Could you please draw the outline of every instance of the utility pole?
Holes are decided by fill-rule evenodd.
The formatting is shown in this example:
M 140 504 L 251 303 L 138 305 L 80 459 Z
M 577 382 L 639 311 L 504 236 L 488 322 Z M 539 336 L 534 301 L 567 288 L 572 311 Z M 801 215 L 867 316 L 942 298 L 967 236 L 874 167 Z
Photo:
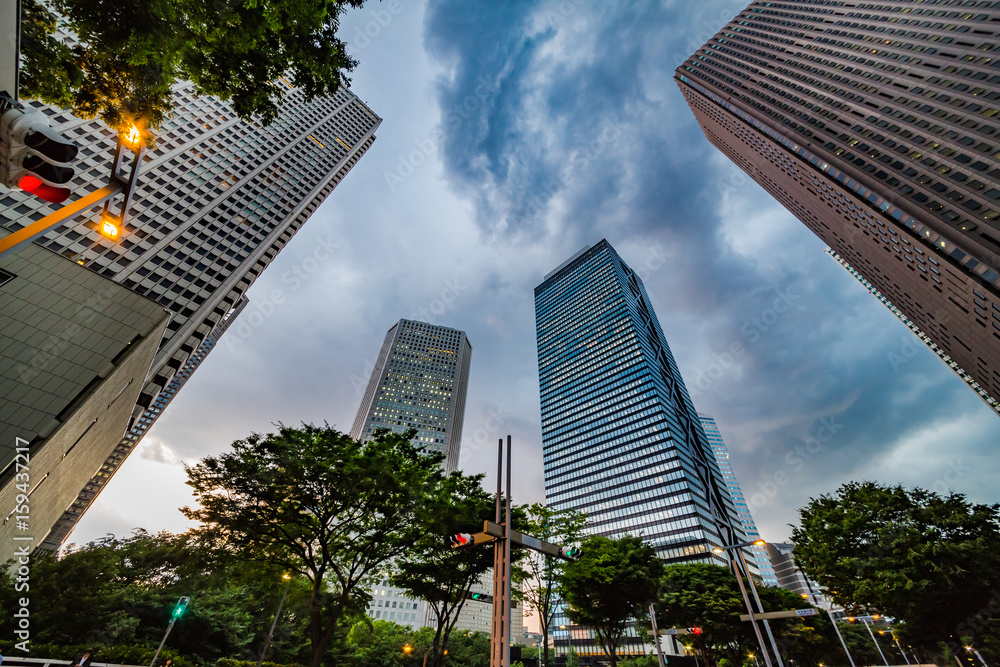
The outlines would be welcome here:
M 511 463 L 512 453 L 511 436 L 508 434 L 506 471 L 504 471 L 504 441 L 500 439 L 498 445 L 498 469 L 494 521 L 484 521 L 484 531 L 470 535 L 466 533 L 450 536 L 451 548 L 463 548 L 492 542 L 494 550 L 494 580 L 490 667 L 510 667 L 511 577 L 511 545 L 527 547 L 545 554 L 571 561 L 578 560 L 581 550 L 573 547 L 562 547 L 514 530 L 511 512 Z M 504 478 L 506 481 L 506 497 L 502 494 Z
M 663 655 L 659 633 L 657 625 L 654 604 L 650 602 L 649 611 L 654 642 L 656 647 L 659 667 L 666 667 Z

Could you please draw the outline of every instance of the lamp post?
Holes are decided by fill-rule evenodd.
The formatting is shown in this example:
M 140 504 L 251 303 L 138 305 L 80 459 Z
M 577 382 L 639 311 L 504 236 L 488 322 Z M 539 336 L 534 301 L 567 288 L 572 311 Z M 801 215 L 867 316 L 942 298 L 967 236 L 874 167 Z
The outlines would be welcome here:
M 984 667 L 988 667 L 981 655 L 978 651 L 971 646 L 964 647 L 969 651 L 975 654 L 978 659 L 983 666 Z
M 257 667 L 262 667 L 268 647 L 269 648 L 282 608 L 290 587 L 292 579 L 290 573 L 285 573 L 282 578 L 287 581 L 270 629 L 261 652 Z
M 572 646 L 572 637 L 571 632 L 565 624 L 558 626 L 562 630 L 567 630 L 568 650 L 566 663 L 567 667 L 570 667 L 570 662 L 572 658 L 573 651 Z
M 767 667 L 772 667 L 771 661 L 759 629 L 756 624 L 755 613 L 764 613 L 758 594 L 751 578 L 742 552 L 743 548 L 751 546 L 760 546 L 766 543 L 763 539 L 749 542 L 745 542 L 713 549 L 714 553 L 721 553 L 725 551 L 736 551 L 743 566 L 743 571 L 747 573 L 747 578 L 750 582 L 751 587 L 759 612 L 754 612 L 750 602 L 743 582 L 741 572 L 734 557 L 732 560 L 733 568 L 753 626 Z M 772 633 L 766 619 L 761 619 L 767 633 L 779 667 L 783 667 L 782 660 Z
M 868 622 L 868 617 L 859 617 L 865 625 L 868 630 L 871 637 L 883 660 L 885 666 L 888 667 L 889 664 L 872 630 L 871 626 Z M 877 619 L 877 616 L 873 616 L 872 619 Z
M 832 611 L 833 604 L 831 600 L 826 598 L 826 596 L 822 596 L 826 601 L 826 611 L 827 611 L 832 625 L 848 658 L 851 667 L 856 667 L 852 656 L 849 651 Z
M 902 647 L 898 639 L 893 634 L 893 638 L 904 660 L 908 666 L 911 664 L 905 653 L 902 648 Z

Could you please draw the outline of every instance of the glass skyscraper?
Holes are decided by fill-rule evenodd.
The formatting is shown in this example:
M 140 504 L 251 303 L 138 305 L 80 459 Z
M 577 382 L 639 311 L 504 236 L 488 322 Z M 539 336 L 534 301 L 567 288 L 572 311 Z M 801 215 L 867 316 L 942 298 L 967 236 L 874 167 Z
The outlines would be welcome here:
M 754 1 L 676 70 L 675 79 L 709 141 L 784 205 L 925 334 L 990 396 L 1000 396 L 1000 70 L 1000 3 L 959 0 L 883 0 L 859 3 L 852 0 Z
M 736 475 L 731 466 L 729 450 L 723 439 L 715 419 L 710 415 L 699 413 L 698 417 L 701 422 L 720 468 L 723 481 L 733 500 L 740 522 L 748 541 L 755 541 L 761 538 Z M 778 586 L 779 582 L 764 546 L 752 546 L 750 549 L 759 575 L 766 585 Z M 751 559 L 748 559 L 748 566 L 751 566 Z
M 417 430 L 415 442 L 428 450 L 446 455 L 444 466 L 447 473 L 456 470 L 460 454 L 463 421 L 472 350 L 465 331 L 411 320 L 401 319 L 388 330 L 350 433 L 354 439 L 366 439 L 376 429 L 382 426 L 400 434 L 412 428 Z
M 694 561 L 724 563 L 711 549 L 744 541 L 745 537 L 717 462 L 669 348 L 642 282 L 606 240 L 584 249 L 548 275 L 535 290 L 535 299 L 546 501 L 554 509 L 573 508 L 588 514 L 588 531 L 606 536 L 641 535 L 667 563 Z
M 456 470 L 460 455 L 463 422 L 470 368 L 472 348 L 465 332 L 452 328 L 402 318 L 387 331 L 349 435 L 357 440 L 366 439 L 377 429 L 383 427 L 399 434 L 416 428 L 415 442 L 428 450 L 446 455 L 443 465 L 447 474 Z M 419 627 L 430 623 L 426 601 L 410 599 L 403 590 L 390 586 L 388 581 L 383 581 L 373 589 L 368 611 L 369 618 L 394 621 Z M 467 629 L 489 629 L 478 626 L 491 620 L 489 606 L 478 602 L 466 601 L 456 627 Z M 480 586 L 480 592 L 488 592 L 488 587 Z
M 346 87 L 332 96 L 307 102 L 302 92 L 281 79 L 276 84 L 287 88 L 279 116 L 268 128 L 239 119 L 228 104 L 210 96 L 196 96 L 192 83 L 174 87 L 175 112 L 158 129 L 155 150 L 148 150 L 127 223 L 116 242 L 98 233 L 99 209 L 90 210 L 41 237 L 36 244 L 168 309 L 171 317 L 137 399 L 126 432 L 117 433 L 107 447 L 114 450 L 101 465 L 88 470 L 59 471 L 60 484 L 77 484 L 80 492 L 51 529 L 35 526 L 47 547 L 58 546 L 138 442 L 136 435 L 148 429 L 209 348 L 239 313 L 249 287 L 370 147 L 381 119 Z M 78 118 L 66 111 L 32 102 L 58 132 L 81 146 L 72 184 L 74 198 L 106 185 L 117 136 L 97 121 Z M 19 191 L 0 195 L 0 236 L 26 226 L 54 210 L 54 206 Z M 24 428 L 24 438 L 45 441 L 40 431 Z M 328 257 L 330 250 L 322 239 L 313 256 Z

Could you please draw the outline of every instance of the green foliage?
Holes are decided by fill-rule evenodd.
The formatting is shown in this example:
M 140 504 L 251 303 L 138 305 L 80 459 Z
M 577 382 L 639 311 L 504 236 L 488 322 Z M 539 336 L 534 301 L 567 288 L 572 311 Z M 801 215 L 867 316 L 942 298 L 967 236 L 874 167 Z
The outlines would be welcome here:
M 547 647 L 550 628 L 556 609 L 558 583 L 565 565 L 562 559 L 530 550 L 526 555 L 522 566 L 525 572 L 525 580 L 522 585 L 526 615 L 538 617 L 542 638 L 542 645 Z M 526 507 L 526 519 L 519 529 L 540 539 L 562 546 L 574 545 L 580 542 L 587 516 L 575 510 L 556 510 L 537 503 Z M 547 667 L 551 664 L 549 655 L 545 652 L 542 656 L 541 667 Z
M 186 595 L 192 598 L 186 614 L 177 621 L 166 648 L 200 663 L 211 662 L 222 656 L 254 657 L 252 646 L 262 642 L 266 622 L 262 608 L 275 600 L 280 573 L 254 565 L 220 563 L 183 537 L 165 533 L 150 535 L 140 530 L 128 538 L 108 537 L 66 552 L 59 560 L 51 554 L 32 555 L 31 596 L 38 600 L 74 600 L 72 605 L 37 605 L 32 607 L 33 643 L 75 648 L 89 644 L 102 647 L 103 661 L 131 664 L 149 663 L 179 597 Z M 11 573 L 4 573 L 0 585 L 0 607 L 9 609 L 18 595 Z M 0 618 L 0 627 L 6 636 L 13 636 L 13 619 Z M 297 596 L 292 595 L 288 609 L 294 609 Z
M 297 430 L 281 425 L 278 434 L 256 435 L 233 443 L 231 452 L 208 458 L 186 469 L 200 507 L 182 509 L 183 514 L 201 524 L 194 532 L 207 547 L 237 562 L 257 562 L 283 568 L 309 580 L 311 587 L 308 617 L 312 667 L 317 667 L 338 631 L 341 620 L 363 613 L 370 599 L 369 586 L 386 573 L 392 559 L 403 556 L 436 525 L 437 502 L 446 494 L 440 454 L 427 455 L 410 441 L 416 433 L 394 434 L 381 428 L 364 444 L 327 426 L 305 425 Z
M 396 564 L 397 570 L 391 578 L 392 584 L 405 590 L 410 596 L 428 601 L 435 620 L 435 632 L 427 665 L 435 667 L 444 663 L 444 650 L 451 650 L 449 639 L 472 586 L 492 569 L 494 549 L 486 545 L 453 550 L 445 537 L 462 532 L 480 532 L 484 520 L 494 516 L 495 499 L 482 489 L 482 476 L 467 476 L 453 472 L 444 482 L 428 508 L 427 529 Z M 512 508 L 515 525 L 520 525 L 521 509 Z M 512 554 L 512 561 L 516 562 L 524 553 L 516 549 Z
M 611 667 L 617 666 L 617 651 L 630 620 L 643 615 L 645 605 L 655 600 L 663 571 L 663 565 L 652 548 L 637 537 L 629 536 L 613 539 L 601 536 L 590 536 L 582 544 L 583 554 L 579 560 L 565 566 L 562 577 L 562 594 L 568 606 L 567 613 L 573 623 L 593 629 L 600 643 L 609 656 Z
M 724 656 L 736 664 L 741 664 L 743 655 L 755 650 L 755 636 L 750 626 L 740 621 L 739 616 L 747 611 L 733 572 L 728 568 L 713 564 L 691 563 L 665 567 L 661 592 L 657 607 L 657 621 L 660 628 L 682 627 L 701 627 L 704 634 L 684 636 L 684 642 L 692 646 L 698 656 L 710 664 Z
M 793 531 L 796 561 L 806 574 L 829 590 L 837 601 L 850 607 L 875 609 L 902 622 L 901 630 L 906 643 L 931 652 L 943 641 L 953 650 L 970 641 L 987 648 L 993 660 L 1000 659 L 1000 653 L 993 654 L 1000 636 L 996 611 L 1000 608 L 1000 565 L 994 556 L 1000 552 L 1000 506 L 969 503 L 962 494 L 941 495 L 921 489 L 853 482 L 844 485 L 833 494 L 814 499 L 800 511 L 801 526 Z
M 71 106 L 76 114 L 88 118 L 99 116 L 111 127 L 120 130 L 134 122 L 141 127 L 157 127 L 171 109 L 171 88 L 177 81 L 192 81 L 199 92 L 230 101 L 241 118 L 258 117 L 265 125 L 276 118 L 285 87 L 281 77 L 288 77 L 293 85 L 302 88 L 307 99 L 330 95 L 349 82 L 345 75 L 357 65 L 337 35 L 341 16 L 348 7 L 361 7 L 363 0 L 76 0 L 53 0 L 53 7 L 81 42 L 71 48 L 58 44 L 52 36 L 56 20 L 42 4 L 26 0 L 22 45 L 23 61 L 22 95 L 62 106 Z

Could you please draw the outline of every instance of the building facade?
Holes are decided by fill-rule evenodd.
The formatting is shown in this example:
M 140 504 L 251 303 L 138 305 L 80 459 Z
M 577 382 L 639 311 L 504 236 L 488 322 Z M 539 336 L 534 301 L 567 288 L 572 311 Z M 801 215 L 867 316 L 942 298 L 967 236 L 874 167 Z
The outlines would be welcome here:
M 587 532 L 613 537 L 625 535 L 641 536 L 666 563 L 699 562 L 725 564 L 726 560 L 712 549 L 746 541 L 732 498 L 726 490 L 721 471 L 667 343 L 643 283 L 605 239 L 580 251 L 546 276 L 534 290 L 540 391 L 544 474 L 547 505 L 555 509 L 574 509 L 588 514 Z M 566 654 L 571 641 L 573 650 L 585 656 L 600 653 L 588 629 L 575 627 L 558 611 L 553 627 L 568 626 L 552 632 L 557 653 Z M 649 652 L 643 637 L 629 637 L 625 652 L 639 654 Z
M 732 498 L 739 520 L 748 541 L 756 541 L 762 539 L 734 471 L 731 466 L 729 450 L 723 439 L 715 419 L 710 415 L 699 413 L 698 417 L 702 424 L 721 471 L 723 482 Z M 767 586 L 778 586 L 779 583 L 764 546 L 752 546 L 749 550 L 752 554 L 752 559 L 756 566 L 757 572 Z
M 456 470 L 460 455 L 463 422 L 471 360 L 472 346 L 464 331 L 402 318 L 387 331 L 350 432 L 351 437 L 359 440 L 366 439 L 378 428 L 387 428 L 397 434 L 416 429 L 415 442 L 430 451 L 445 455 L 443 466 L 447 474 Z M 394 620 L 419 627 L 430 624 L 429 610 L 425 601 L 411 599 L 401 590 L 384 581 L 372 591 L 373 597 L 367 614 L 372 618 Z M 491 618 L 490 605 L 467 600 L 456 627 L 464 629 L 480 629 L 482 617 Z M 486 594 L 490 588 L 481 585 L 475 589 Z
M 417 430 L 416 442 L 428 450 L 445 455 L 444 468 L 447 473 L 456 470 L 459 458 L 472 349 L 466 333 L 457 329 L 402 319 L 389 329 L 385 337 L 350 433 L 354 439 L 367 439 L 376 428 L 384 427 L 400 434 L 412 428 Z
M 830 601 L 821 593 L 819 585 L 806 577 L 795 564 L 793 555 L 794 545 L 789 543 L 766 543 L 766 551 L 771 561 L 780 587 L 800 595 L 814 605 L 823 609 L 831 609 Z
M 992 396 L 1000 393 L 1000 126 L 1000 3 L 957 0 L 882 0 L 878 2 L 787 0 L 780 2 L 753 2 L 677 69 L 675 79 L 708 139 L 832 248 Z
M 722 475 L 642 282 L 606 240 L 583 250 L 547 276 L 535 290 L 544 469 L 547 504 L 556 509 L 574 509 L 588 514 L 587 531 L 608 536 L 641 535 L 666 562 L 721 562 L 712 549 L 745 540 L 733 502 L 722 481 Z
M 77 495 L 53 526 L 37 526 L 39 540 L 50 545 L 64 538 L 138 441 L 126 434 L 139 424 L 148 429 L 176 389 L 164 393 L 182 369 L 191 369 L 190 360 L 223 324 L 225 328 L 253 282 L 371 146 L 381 120 L 349 90 L 343 88 L 331 97 L 307 102 L 301 92 L 288 85 L 280 116 L 268 128 L 240 120 L 229 105 L 210 96 L 195 96 L 192 84 L 182 84 L 174 89 L 175 113 L 159 127 L 155 150 L 149 150 L 127 223 L 115 242 L 99 234 L 97 209 L 78 216 L 35 242 L 100 277 L 157 303 L 171 315 L 126 426 L 114 438 L 112 454 L 99 466 L 81 472 Z M 76 176 L 71 182 L 76 198 L 106 184 L 117 137 L 99 122 L 77 118 L 64 110 L 33 103 L 62 135 L 73 139 L 80 147 Z M 22 192 L 0 195 L 0 235 L 17 230 L 53 211 L 53 206 Z M 315 256 L 329 256 L 332 244 L 322 240 Z

